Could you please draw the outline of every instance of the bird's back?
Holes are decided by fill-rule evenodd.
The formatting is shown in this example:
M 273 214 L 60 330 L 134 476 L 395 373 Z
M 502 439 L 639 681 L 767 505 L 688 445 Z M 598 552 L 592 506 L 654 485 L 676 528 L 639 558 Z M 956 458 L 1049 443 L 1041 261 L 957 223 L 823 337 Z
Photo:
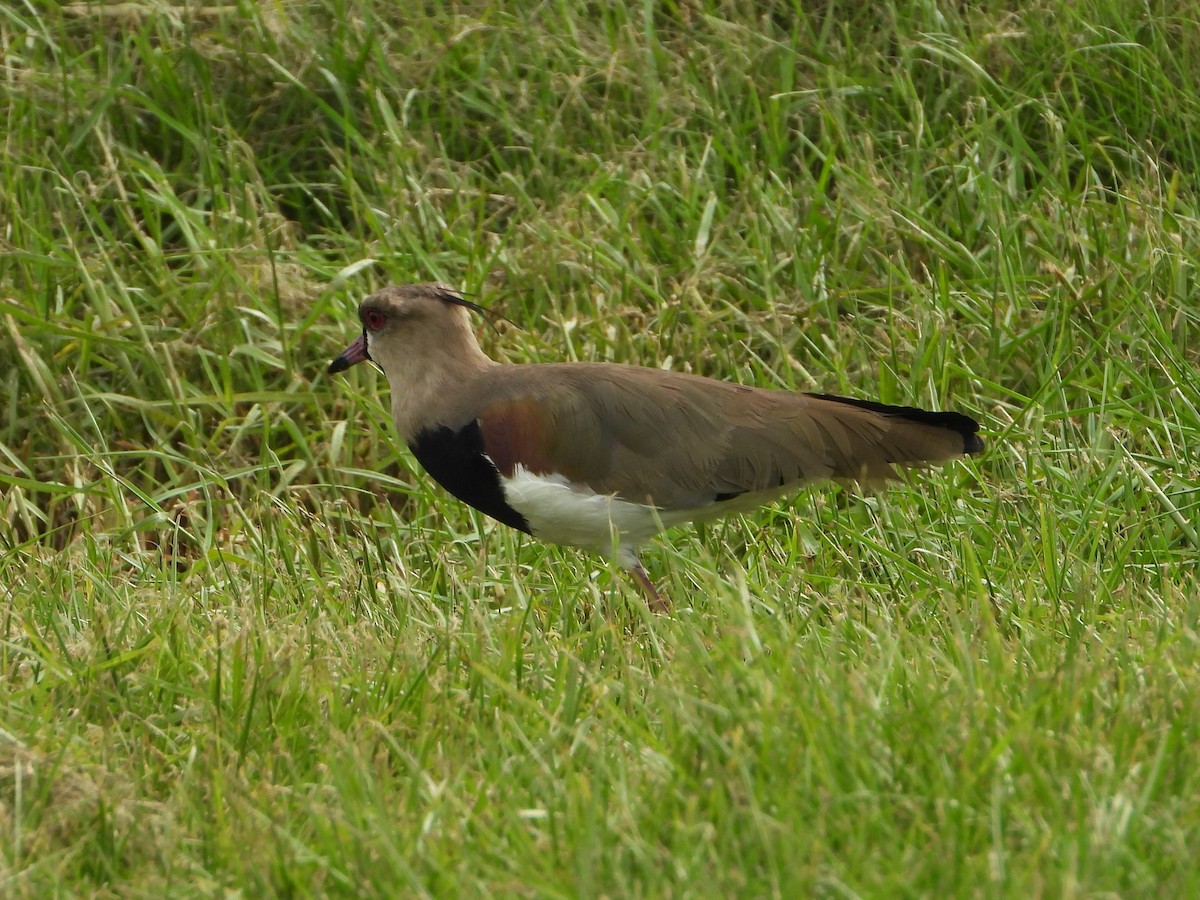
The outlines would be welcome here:
M 479 373 L 444 406 L 445 424 L 456 429 L 478 420 L 486 453 L 504 475 L 518 467 L 544 474 L 559 474 L 594 491 L 665 508 L 688 508 L 822 478 L 878 480 L 894 475 L 892 464 L 921 465 L 944 461 L 981 448 L 976 423 L 965 416 L 824 396 L 753 388 L 677 372 L 606 363 L 495 365 Z

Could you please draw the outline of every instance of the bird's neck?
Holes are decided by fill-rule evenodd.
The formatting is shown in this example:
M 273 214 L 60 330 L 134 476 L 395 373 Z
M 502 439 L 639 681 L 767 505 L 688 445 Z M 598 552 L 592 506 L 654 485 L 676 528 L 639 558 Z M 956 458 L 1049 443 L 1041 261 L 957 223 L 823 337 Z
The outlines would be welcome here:
M 443 411 L 454 406 L 453 399 L 461 394 L 479 376 L 499 364 L 486 355 L 473 340 L 469 344 L 455 349 L 454 353 L 440 354 L 435 364 L 429 360 L 401 360 L 397 366 L 385 369 L 390 385 L 393 417 L 398 434 L 406 443 L 411 442 L 424 428 L 445 423 L 440 421 Z

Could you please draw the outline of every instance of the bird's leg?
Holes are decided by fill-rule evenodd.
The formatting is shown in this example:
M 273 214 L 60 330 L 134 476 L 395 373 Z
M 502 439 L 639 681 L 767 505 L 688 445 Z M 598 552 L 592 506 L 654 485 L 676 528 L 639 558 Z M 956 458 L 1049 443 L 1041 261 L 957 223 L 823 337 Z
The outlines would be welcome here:
M 667 613 L 670 609 L 670 604 L 657 590 L 641 562 L 635 558 L 627 568 L 634 578 L 645 595 L 649 608 L 656 613 Z

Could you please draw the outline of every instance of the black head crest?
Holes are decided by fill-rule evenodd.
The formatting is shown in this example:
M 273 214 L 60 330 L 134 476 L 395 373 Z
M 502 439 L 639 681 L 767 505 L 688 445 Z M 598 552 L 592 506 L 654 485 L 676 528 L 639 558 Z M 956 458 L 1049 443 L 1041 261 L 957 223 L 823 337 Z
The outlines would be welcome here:
M 461 306 L 483 317 L 490 327 L 498 332 L 497 321 L 502 320 L 518 328 L 515 323 L 503 315 L 466 298 L 462 292 L 447 285 L 438 284 L 436 298 L 446 303 Z

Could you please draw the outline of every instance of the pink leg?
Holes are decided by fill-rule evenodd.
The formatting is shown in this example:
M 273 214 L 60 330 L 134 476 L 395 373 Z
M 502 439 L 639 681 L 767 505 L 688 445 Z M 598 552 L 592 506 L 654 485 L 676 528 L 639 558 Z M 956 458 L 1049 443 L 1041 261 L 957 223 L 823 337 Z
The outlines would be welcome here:
M 645 595 L 649 607 L 653 612 L 664 614 L 670 611 L 670 604 L 656 589 L 642 564 L 635 558 L 632 565 L 628 566 L 628 569 Z

